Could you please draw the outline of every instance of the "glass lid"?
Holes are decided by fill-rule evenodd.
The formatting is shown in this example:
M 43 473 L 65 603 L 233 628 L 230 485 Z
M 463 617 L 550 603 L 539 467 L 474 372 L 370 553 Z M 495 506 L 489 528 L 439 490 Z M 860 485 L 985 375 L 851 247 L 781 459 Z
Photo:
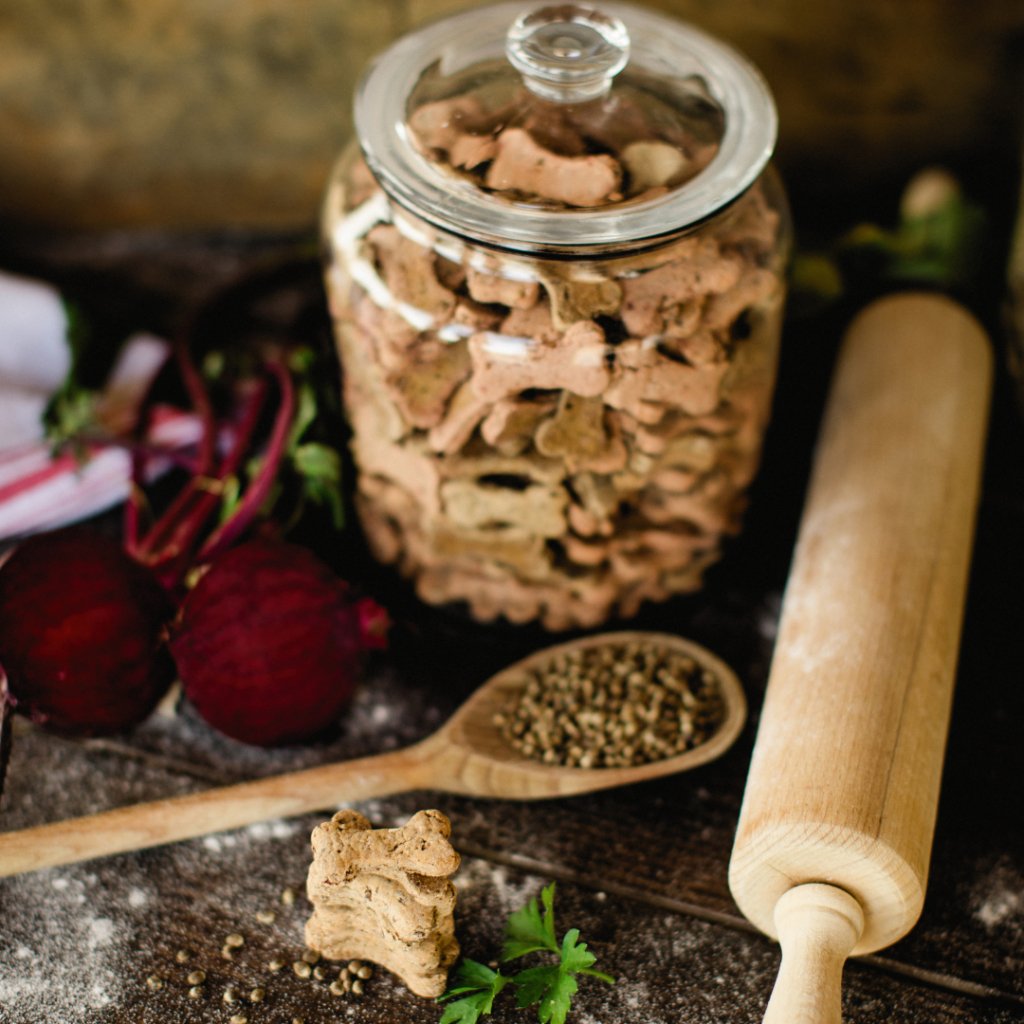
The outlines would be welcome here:
M 575 256 L 648 246 L 691 229 L 737 198 L 756 180 L 773 152 L 778 125 L 773 100 L 759 72 L 734 50 L 687 24 L 652 11 L 614 2 L 595 7 L 565 4 L 525 10 L 518 1 L 471 9 L 402 38 L 372 64 L 356 96 L 355 124 L 367 163 L 385 190 L 402 207 L 441 230 L 504 250 Z

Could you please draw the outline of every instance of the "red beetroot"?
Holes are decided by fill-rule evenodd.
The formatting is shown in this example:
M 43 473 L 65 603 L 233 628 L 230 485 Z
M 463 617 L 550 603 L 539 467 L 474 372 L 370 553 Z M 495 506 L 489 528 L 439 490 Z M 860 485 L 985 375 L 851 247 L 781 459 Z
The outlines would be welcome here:
M 8 677 L 9 699 L 16 711 L 53 730 L 73 735 L 96 735 L 124 730 L 146 717 L 172 682 L 175 670 L 161 638 L 173 611 L 170 600 L 149 572 L 128 557 L 114 540 L 79 527 L 33 537 L 21 544 L 0 570 L 0 664 Z
M 213 563 L 185 599 L 170 645 L 187 696 L 208 724 L 236 740 L 262 746 L 276 746 L 311 739 L 331 726 L 351 700 L 365 649 L 382 646 L 387 616 L 371 599 L 353 600 L 346 584 L 308 550 L 280 541 L 256 539 L 229 549 Z

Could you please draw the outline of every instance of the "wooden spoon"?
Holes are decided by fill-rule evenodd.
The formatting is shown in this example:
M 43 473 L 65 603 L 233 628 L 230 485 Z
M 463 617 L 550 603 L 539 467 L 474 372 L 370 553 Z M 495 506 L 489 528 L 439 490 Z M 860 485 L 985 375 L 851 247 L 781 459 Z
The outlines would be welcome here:
M 647 632 L 623 632 L 596 635 L 545 648 L 499 672 L 482 685 L 438 731 L 408 748 L 173 798 L 164 799 L 0 835 L 0 877 L 163 844 L 276 818 L 297 815 L 365 799 L 418 789 L 430 789 L 473 796 L 525 800 L 560 797 L 640 782 L 686 770 L 712 760 L 726 750 L 738 736 L 746 717 L 746 701 L 737 677 L 723 662 L 699 645 L 673 635 Z M 526 684 L 529 670 L 538 668 L 560 653 L 633 641 L 654 641 L 666 650 L 687 654 L 717 677 L 724 704 L 723 719 L 709 740 L 682 754 L 634 767 L 581 769 L 549 765 L 524 757 L 503 738 L 493 719 Z

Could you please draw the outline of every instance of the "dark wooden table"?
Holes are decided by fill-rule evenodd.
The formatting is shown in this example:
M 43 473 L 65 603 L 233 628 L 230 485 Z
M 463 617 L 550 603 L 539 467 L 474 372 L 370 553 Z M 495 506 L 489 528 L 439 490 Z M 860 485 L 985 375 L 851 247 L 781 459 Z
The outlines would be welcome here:
M 825 384 L 846 310 L 792 326 L 788 333 L 775 417 L 743 534 L 730 547 L 701 594 L 646 611 L 634 625 L 676 631 L 706 644 L 734 666 L 746 686 L 752 716 L 740 741 L 719 761 L 685 775 L 620 791 L 534 804 L 515 804 L 419 792 L 357 805 L 378 827 L 400 824 L 419 808 L 437 807 L 450 816 L 463 863 L 458 876 L 458 934 L 465 954 L 486 962 L 497 956 L 505 915 L 556 879 L 559 929 L 578 926 L 615 986 L 584 980 L 570 1019 L 578 1024 L 737 1022 L 759 1020 L 778 967 L 778 948 L 744 922 L 728 893 L 726 871 Z M 0 1021 L 4 1024 L 199 1024 L 245 1016 L 251 1024 L 342 1021 L 414 1024 L 439 1020 L 440 1007 L 414 997 L 382 971 L 361 998 L 331 996 L 325 982 L 267 970 L 272 957 L 294 960 L 301 954 L 310 830 L 331 811 L 322 814 L 266 824 L 166 847 L 0 881 Z M 1000 371 L 930 885 L 923 915 L 915 930 L 893 947 L 849 964 L 844 979 L 844 1015 L 855 1024 L 1024 1021 L 1024 556 L 1024 433 L 1008 382 Z M 533 633 L 489 629 L 423 609 L 367 569 L 367 579 L 390 604 L 397 622 L 390 651 L 374 662 L 338 736 L 328 743 L 280 751 L 257 751 L 217 737 L 185 706 L 155 717 L 128 736 L 72 743 L 16 722 L 0 827 L 11 829 L 235 780 L 393 748 L 427 734 L 491 671 L 544 640 Z M 75 252 L 46 266 L 72 285 L 90 283 Z M 171 305 L 169 292 L 135 280 L 142 302 L 162 311 Z M 536 1019 L 507 999 L 496 1004 L 495 1024 Z M 202 999 L 190 999 L 186 976 L 199 968 L 207 975 Z M 236 931 L 246 939 L 233 960 L 222 959 L 223 937 Z M 103 273 L 116 276 L 127 243 L 113 246 Z M 339 560 L 358 567 L 349 533 Z M 221 998 L 227 986 L 237 987 L 242 1002 L 229 1005 Z M 255 986 L 266 990 L 260 1004 L 245 998 Z M 300 894 L 291 907 L 281 901 L 287 887 Z

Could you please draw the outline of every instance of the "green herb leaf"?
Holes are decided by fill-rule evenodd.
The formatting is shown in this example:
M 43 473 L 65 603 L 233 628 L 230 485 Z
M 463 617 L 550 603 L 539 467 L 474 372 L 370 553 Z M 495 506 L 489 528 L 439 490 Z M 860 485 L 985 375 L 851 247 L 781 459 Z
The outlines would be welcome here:
M 539 1024 L 565 1024 L 574 996 L 578 990 L 577 975 L 587 975 L 614 985 L 614 978 L 592 969 L 596 959 L 580 939 L 579 929 L 573 928 L 566 932 L 560 945 L 556 938 L 554 916 L 555 883 L 551 883 L 541 891 L 540 902 L 535 898 L 509 917 L 501 959 L 506 962 L 535 952 L 547 952 L 557 956 L 558 962 L 533 966 L 507 977 L 473 960 L 463 960 L 456 974 L 455 983 L 438 1001 L 454 999 L 446 1008 L 439 1024 L 476 1024 L 481 1016 L 490 1013 L 494 999 L 508 983 L 515 987 L 517 1005 L 521 1008 L 537 1006 Z
M 298 446 L 292 451 L 292 461 L 300 477 L 304 496 L 312 502 L 325 506 L 330 510 L 333 525 L 340 530 L 344 525 L 344 513 L 341 495 L 341 457 L 337 450 L 325 444 L 311 441 Z
M 575 973 L 591 967 L 596 961 L 596 957 L 588 951 L 586 943 L 578 942 L 580 929 L 572 928 L 564 936 L 560 952 L 563 967 L 567 970 Z
M 541 1024 L 565 1024 L 571 1006 L 572 998 L 578 990 L 578 984 L 575 977 L 560 970 L 557 974 L 557 979 L 542 999 L 538 1008 L 538 1018 Z
M 913 177 L 904 190 L 897 221 L 891 224 L 857 223 L 828 243 L 823 251 L 797 251 L 790 265 L 791 300 L 806 312 L 813 312 L 844 296 L 871 295 L 881 287 L 920 285 L 956 289 L 969 294 L 980 288 L 991 244 L 991 229 L 985 209 L 963 194 L 956 180 L 940 170 L 926 168 Z
M 444 1010 L 440 1024 L 476 1024 L 480 1017 L 491 1012 L 495 998 L 509 982 L 509 978 L 479 962 L 467 958 L 462 960 L 456 972 L 456 984 L 439 997 L 438 1002 L 454 999 Z
M 289 449 L 295 448 L 317 417 L 317 403 L 316 392 L 311 382 L 300 377 L 296 379 L 295 397 L 296 403 L 296 411 L 289 434 L 288 445 Z M 290 365 L 294 366 L 303 364 L 293 360 Z
M 538 1020 L 543 1024 L 564 1024 L 571 1006 L 572 998 L 578 990 L 578 984 L 572 973 L 565 970 L 563 964 L 533 967 L 523 971 L 512 977 L 516 990 L 517 1005 L 521 1008 L 538 1005 Z
M 506 962 L 540 950 L 549 950 L 558 954 L 559 948 L 555 935 L 553 906 L 556 883 L 552 882 L 542 890 L 541 899 L 544 909 L 543 916 L 535 898 L 530 900 L 526 906 L 511 915 L 506 926 L 506 938 L 502 949 L 501 960 Z
M 508 980 L 498 972 L 487 966 L 469 958 L 463 958 L 456 972 L 456 978 L 460 985 L 459 991 L 466 991 L 472 989 L 489 989 L 497 986 L 498 992 Z M 447 998 L 457 990 L 451 989 L 439 998 L 443 1000 Z
M 588 950 L 586 942 L 579 942 L 579 929 L 573 928 L 568 931 L 563 938 L 561 953 L 562 967 L 568 971 L 597 978 L 609 984 L 615 984 L 614 978 L 602 972 L 596 971 L 591 969 L 596 961 L 595 955 Z
M 517 1005 L 522 1008 L 528 1007 L 540 1003 L 550 988 L 557 980 L 558 965 L 542 965 L 526 969 L 512 976 L 512 980 L 516 993 Z
M 300 347 L 289 353 L 288 363 L 295 389 L 296 411 L 289 434 L 286 457 L 293 477 L 295 508 L 291 519 L 297 522 L 306 505 L 316 505 L 328 509 L 333 527 L 340 530 L 345 521 L 341 490 L 342 465 L 340 452 L 325 440 L 323 434 L 328 427 L 321 414 L 330 411 L 325 408 L 329 403 L 321 369 L 315 353 L 310 348 Z
M 47 405 L 44 415 L 46 435 L 55 451 L 68 444 L 79 462 L 87 461 L 86 445 L 79 439 L 81 435 L 98 429 L 96 411 L 99 400 L 99 392 L 80 388 L 70 379 Z
M 493 1002 L 493 995 L 482 992 L 477 992 L 459 999 L 446 1006 L 440 1020 L 439 1024 L 476 1024 L 482 1015 L 490 1013 L 490 1006 Z
M 517 1004 L 522 1008 L 537 1005 L 540 1024 L 564 1024 L 571 1007 L 572 998 L 578 990 L 577 974 L 585 974 L 613 984 L 614 980 L 607 975 L 591 970 L 596 958 L 579 939 L 579 929 L 573 928 L 565 934 L 559 952 L 560 962 L 556 965 L 544 965 L 527 969 L 513 976 L 512 980 L 516 990 Z

